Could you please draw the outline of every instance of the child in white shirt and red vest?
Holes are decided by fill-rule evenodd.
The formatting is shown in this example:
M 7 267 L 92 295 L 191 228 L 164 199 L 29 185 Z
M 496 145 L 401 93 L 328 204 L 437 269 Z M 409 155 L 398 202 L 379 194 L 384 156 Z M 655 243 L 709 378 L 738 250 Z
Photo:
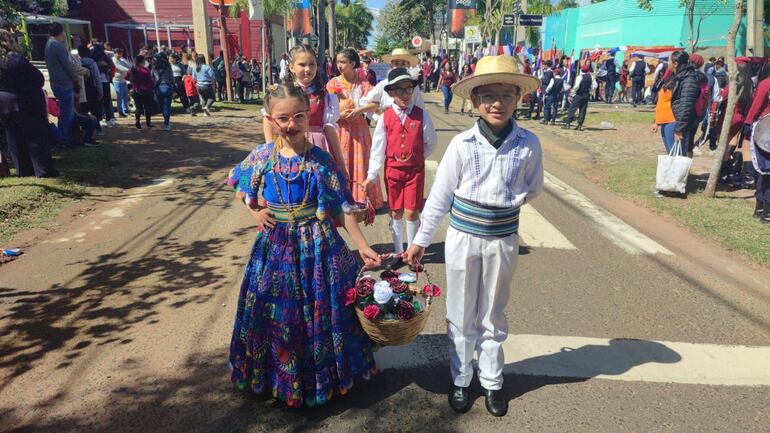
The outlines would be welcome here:
M 394 101 L 377 120 L 373 138 L 367 179 L 363 184 L 367 188 L 377 181 L 380 168 L 385 167 L 385 180 L 388 202 L 391 213 L 390 229 L 394 245 L 394 252 L 403 253 L 403 220 L 406 216 L 407 245 L 411 245 L 420 225 L 419 218 L 424 202 L 425 160 L 435 149 L 437 142 L 437 135 L 429 114 L 424 110 L 414 104 L 413 94 L 418 85 L 405 68 L 397 68 L 390 71 L 385 90 Z
M 452 382 L 448 402 L 457 413 L 467 412 L 474 400 L 468 395 L 473 373 L 473 353 L 478 350 L 478 374 L 485 398 L 486 409 L 494 416 L 504 416 L 509 402 L 502 393 L 504 359 L 502 345 L 508 334 L 508 323 L 505 315 L 518 254 L 518 228 L 520 207 L 542 191 L 543 181 L 542 151 L 539 140 L 534 134 L 518 126 L 512 117 L 520 96 L 536 89 L 540 83 L 537 78 L 519 72 L 515 59 L 510 56 L 484 56 L 477 64 L 474 75 L 455 84 L 451 90 L 461 98 L 470 99 L 481 117 L 472 128 L 457 135 L 450 143 L 441 161 L 422 216 L 421 226 L 412 246 L 408 249 L 405 260 L 414 264 L 418 264 L 445 214 L 451 215 L 445 242 L 447 282 L 447 331 L 450 343 L 450 369 Z

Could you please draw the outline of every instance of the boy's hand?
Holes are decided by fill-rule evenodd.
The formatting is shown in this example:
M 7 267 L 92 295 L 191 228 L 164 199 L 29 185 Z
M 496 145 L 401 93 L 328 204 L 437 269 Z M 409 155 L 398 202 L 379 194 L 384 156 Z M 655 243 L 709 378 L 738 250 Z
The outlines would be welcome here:
M 368 191 L 372 186 L 372 181 L 368 179 L 366 179 L 361 185 L 364 189 Z
M 425 252 L 425 248 L 414 244 L 408 248 L 403 259 L 404 263 L 411 264 L 414 266 L 418 265 L 421 262 Z

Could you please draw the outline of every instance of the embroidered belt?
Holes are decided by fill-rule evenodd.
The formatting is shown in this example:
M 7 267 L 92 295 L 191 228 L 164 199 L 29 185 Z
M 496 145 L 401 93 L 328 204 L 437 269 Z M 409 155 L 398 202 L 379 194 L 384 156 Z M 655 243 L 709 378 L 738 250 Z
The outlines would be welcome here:
M 455 196 L 452 205 L 450 213 L 450 226 L 459 231 L 473 235 L 499 237 L 505 237 L 518 233 L 520 207 L 502 208 L 492 207 L 478 204 L 462 198 Z
M 316 213 L 318 209 L 318 203 L 316 202 L 308 203 L 304 205 L 298 204 L 293 204 L 285 205 L 278 203 L 272 203 L 268 202 L 267 205 L 271 212 L 273 212 L 273 217 L 277 222 L 292 223 L 304 222 L 316 218 Z

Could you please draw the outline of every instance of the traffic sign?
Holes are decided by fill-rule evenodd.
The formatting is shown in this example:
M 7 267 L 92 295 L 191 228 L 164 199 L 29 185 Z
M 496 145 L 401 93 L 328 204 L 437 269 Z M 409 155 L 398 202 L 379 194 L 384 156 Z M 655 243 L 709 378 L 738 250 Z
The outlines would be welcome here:
M 514 26 L 516 21 L 516 15 L 514 14 L 504 14 L 503 17 L 503 26 Z
M 479 27 L 480 26 L 465 26 L 464 31 L 464 38 L 465 42 L 472 43 L 481 43 L 482 41 L 481 33 Z
M 416 36 L 411 39 L 411 41 L 412 45 L 416 48 L 422 48 L 424 40 L 419 36 Z
M 543 25 L 543 15 L 533 15 L 523 14 L 519 16 L 519 24 L 523 26 L 535 26 L 535 27 Z

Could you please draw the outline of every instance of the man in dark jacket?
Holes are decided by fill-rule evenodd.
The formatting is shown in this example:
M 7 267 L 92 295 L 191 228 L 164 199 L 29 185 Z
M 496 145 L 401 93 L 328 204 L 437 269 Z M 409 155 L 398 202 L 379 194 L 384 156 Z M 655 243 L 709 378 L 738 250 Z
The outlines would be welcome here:
M 636 60 L 630 68 L 629 76 L 632 81 L 632 103 L 635 108 L 637 104 L 643 103 L 645 78 L 649 72 L 649 68 L 641 55 L 638 55 Z
M 681 141 L 683 155 L 691 155 L 696 130 L 700 119 L 696 115 L 695 105 L 701 93 L 701 84 L 707 82 L 704 74 L 697 70 L 690 64 L 688 52 L 674 52 L 671 56 L 671 63 L 676 65 L 676 72 L 672 97 L 672 110 L 676 121 L 675 132 L 675 139 Z

